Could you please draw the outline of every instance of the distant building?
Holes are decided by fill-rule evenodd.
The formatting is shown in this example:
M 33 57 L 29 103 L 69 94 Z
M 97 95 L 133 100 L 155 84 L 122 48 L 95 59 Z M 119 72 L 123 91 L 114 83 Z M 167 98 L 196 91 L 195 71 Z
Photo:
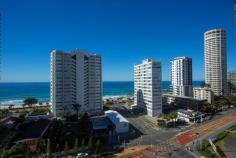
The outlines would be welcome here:
M 187 57 L 176 57 L 178 58 L 173 58 L 175 59 L 171 61 L 171 80 L 173 95 L 183 96 L 187 96 L 191 97 L 193 96 L 192 77 L 192 59 Z
M 193 95 L 195 99 L 200 99 L 207 100 L 208 103 L 212 104 L 214 101 L 214 95 L 213 91 L 209 88 L 207 87 L 203 87 L 205 88 L 195 88 L 193 89 L 194 95 Z
M 205 40 L 204 39 L 205 53 L 205 80 L 206 84 L 210 85 L 211 88 L 216 96 L 227 95 L 227 63 L 226 42 L 226 31 L 222 29 L 216 29 L 205 32 L 204 36 Z
M 190 110 L 186 110 L 180 109 L 177 111 L 177 116 L 178 114 L 177 118 L 180 120 L 182 120 L 188 122 L 188 123 L 191 122 L 195 123 L 196 122 L 200 122 L 198 121 L 202 122 L 204 120 L 203 118 L 204 116 L 205 115 L 200 112 L 195 112 Z
M 228 72 L 227 75 L 228 90 L 229 95 L 234 95 L 235 97 L 236 93 L 236 71 L 230 71 L 232 72 Z
M 105 114 L 111 121 L 115 126 L 116 133 L 118 134 L 125 133 L 129 132 L 129 121 L 121 115 L 116 111 L 110 110 L 106 111 L 105 110 Z
M 148 59 L 144 60 L 143 60 L 142 64 L 136 65 L 134 67 L 134 105 L 137 107 L 142 109 L 147 112 L 148 115 L 152 117 L 162 113 L 162 90 L 161 86 L 162 82 L 162 78 L 161 63 Z
M 190 97 L 182 96 L 178 96 L 170 94 L 164 94 L 163 97 L 164 97 L 166 101 L 167 107 L 173 109 L 183 109 L 188 110 L 188 109 L 196 111 L 198 111 L 202 105 L 203 105 L 205 100 L 201 99 L 197 99 Z
M 73 110 L 72 104 L 79 104 L 81 112 L 85 112 L 94 113 L 102 111 L 102 69 L 101 56 L 89 54 L 85 52 L 80 50 L 76 50 L 70 53 L 54 50 L 51 54 L 51 101 L 53 109 L 53 113 L 54 117 L 61 116 L 66 111 L 69 115 L 72 108 Z

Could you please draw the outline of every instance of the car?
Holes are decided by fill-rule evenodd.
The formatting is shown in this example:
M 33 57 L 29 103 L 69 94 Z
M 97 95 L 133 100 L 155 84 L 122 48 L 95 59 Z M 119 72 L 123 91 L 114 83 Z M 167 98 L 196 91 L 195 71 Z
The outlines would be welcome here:
M 88 153 L 78 153 L 76 157 L 77 158 L 84 158 L 88 157 Z
M 113 148 L 115 150 L 117 150 L 121 149 L 121 146 L 119 145 L 114 145 Z

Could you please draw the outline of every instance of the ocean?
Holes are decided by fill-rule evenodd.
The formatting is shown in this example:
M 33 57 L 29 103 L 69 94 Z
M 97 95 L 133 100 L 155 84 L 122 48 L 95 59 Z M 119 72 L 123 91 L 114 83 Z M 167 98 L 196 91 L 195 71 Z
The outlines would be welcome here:
M 0 104 L 5 105 L 13 104 L 16 105 L 20 105 L 22 104 L 24 99 L 29 97 L 33 97 L 37 98 L 40 102 L 49 102 L 50 98 L 50 83 L 48 82 L 39 82 L 37 83 L 0 83 Z M 134 88 L 134 84 L 133 81 L 127 81 L 123 82 L 117 81 L 118 82 L 110 81 L 107 81 L 103 82 L 103 96 L 106 97 L 122 96 L 133 95 Z M 163 92 L 167 92 L 170 91 L 170 81 L 164 81 L 163 80 L 162 85 Z M 193 84 L 194 87 L 198 87 L 202 86 L 203 82 L 204 81 L 194 81 Z

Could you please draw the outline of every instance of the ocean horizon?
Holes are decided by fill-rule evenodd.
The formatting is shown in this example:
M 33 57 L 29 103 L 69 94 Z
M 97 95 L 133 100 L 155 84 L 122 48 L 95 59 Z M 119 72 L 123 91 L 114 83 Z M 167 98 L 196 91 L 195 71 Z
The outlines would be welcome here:
M 0 85 L 0 104 L 5 105 L 13 104 L 16 105 L 22 105 L 24 99 L 29 97 L 33 97 L 37 98 L 40 102 L 49 102 L 50 98 L 50 82 L 1 82 Z M 103 84 L 103 97 L 115 97 L 131 95 L 132 96 L 134 92 L 134 82 L 132 81 L 104 81 Z M 165 93 L 170 91 L 170 86 L 171 82 L 169 81 L 162 81 L 162 91 Z M 204 82 L 205 81 L 193 81 L 193 87 L 201 87 Z

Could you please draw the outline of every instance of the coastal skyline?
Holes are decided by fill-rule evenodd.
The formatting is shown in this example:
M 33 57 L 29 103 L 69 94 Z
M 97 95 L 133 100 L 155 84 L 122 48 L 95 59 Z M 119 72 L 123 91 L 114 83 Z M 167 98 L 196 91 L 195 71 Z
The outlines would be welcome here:
M 179 1 L 135 1 L 121 1 L 117 2 L 105 1 L 71 1 L 71 3 L 66 3 L 62 0 L 58 1 L 46 1 L 38 1 L 34 2 L 25 0 L 20 2 L 1 0 L 0 11 L 2 15 L 2 78 L 1 82 L 49 82 L 50 72 L 50 52 L 55 49 L 70 51 L 76 48 L 99 54 L 103 57 L 103 81 L 133 81 L 133 66 L 143 59 L 148 58 L 154 59 L 162 62 L 163 76 L 163 80 L 170 81 L 171 66 L 170 61 L 174 58 L 180 56 L 190 56 L 193 60 L 193 80 L 204 80 L 204 32 L 217 28 L 224 28 L 227 32 L 227 43 L 228 71 L 235 70 L 236 63 L 232 62 L 236 60 L 233 4 L 233 0 L 220 0 L 216 1 L 210 0 L 206 2 L 203 0 L 193 2 Z

